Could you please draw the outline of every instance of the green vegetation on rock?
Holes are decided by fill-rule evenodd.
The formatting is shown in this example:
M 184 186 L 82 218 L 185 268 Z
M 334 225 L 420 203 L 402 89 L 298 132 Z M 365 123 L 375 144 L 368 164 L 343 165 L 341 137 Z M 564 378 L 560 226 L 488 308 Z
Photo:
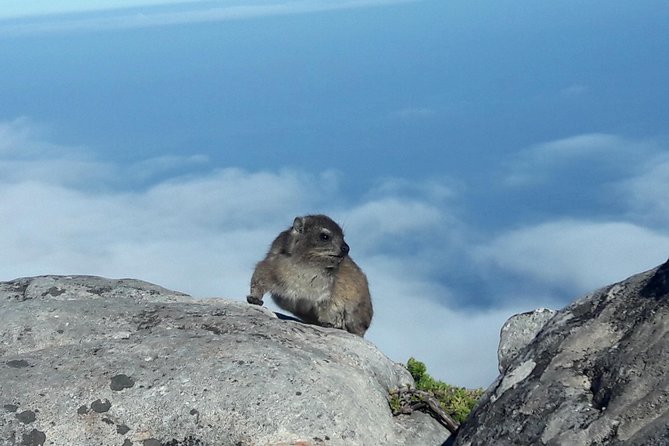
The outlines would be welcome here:
M 425 364 L 419 361 L 414 358 L 410 358 L 407 363 L 407 369 L 411 374 L 416 384 L 416 389 L 430 392 L 438 401 L 441 407 L 455 420 L 460 423 L 464 421 L 472 410 L 483 393 L 483 389 L 468 389 L 447 384 L 442 381 L 436 380 L 428 374 Z

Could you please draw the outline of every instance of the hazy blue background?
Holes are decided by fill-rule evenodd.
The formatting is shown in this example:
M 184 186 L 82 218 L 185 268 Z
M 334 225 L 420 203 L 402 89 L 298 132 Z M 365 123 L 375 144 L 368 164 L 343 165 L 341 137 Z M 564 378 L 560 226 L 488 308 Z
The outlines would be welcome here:
M 237 1 L 101 0 L 35 1 L 3 0 L 0 11 L 0 280 L 39 274 L 91 274 L 145 279 L 198 296 L 244 298 L 255 262 L 263 256 L 271 240 L 299 214 L 328 212 L 344 226 L 353 256 L 369 275 L 377 315 L 367 337 L 397 362 L 415 356 L 426 361 L 432 374 L 459 385 L 486 386 L 496 377 L 496 347 L 500 325 L 511 314 L 543 306 L 559 308 L 583 293 L 662 263 L 669 255 L 669 9 L 667 1 L 399 1 L 367 0 Z

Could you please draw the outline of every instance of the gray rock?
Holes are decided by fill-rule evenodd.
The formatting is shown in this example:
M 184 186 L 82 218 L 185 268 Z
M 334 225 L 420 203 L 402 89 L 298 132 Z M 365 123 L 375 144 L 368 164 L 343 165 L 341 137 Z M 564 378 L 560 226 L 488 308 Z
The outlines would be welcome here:
M 501 377 L 490 387 L 477 407 L 455 437 L 450 438 L 446 444 L 479 446 L 496 445 L 613 445 L 669 445 L 669 303 L 669 261 L 660 267 L 599 290 L 582 298 L 555 314 L 538 333 L 537 337 L 512 360 Z
M 556 313 L 554 310 L 544 309 L 538 309 L 533 311 L 515 315 L 508 319 L 501 329 L 500 336 L 500 341 L 498 349 L 498 361 L 500 374 L 504 372 L 508 366 L 519 353 L 523 349 L 532 341 L 544 326 Z
M 244 303 L 217 299 L 200 300 L 137 280 L 111 280 L 85 276 L 67 277 L 45 276 L 0 283 L 0 444 L 43 445 L 216 445 L 383 445 L 390 444 L 439 445 L 450 435 L 447 430 L 426 414 L 392 417 L 387 401 L 388 390 L 413 383 L 406 369 L 390 361 L 370 342 L 340 330 L 312 326 L 289 320 L 280 320 L 269 310 Z

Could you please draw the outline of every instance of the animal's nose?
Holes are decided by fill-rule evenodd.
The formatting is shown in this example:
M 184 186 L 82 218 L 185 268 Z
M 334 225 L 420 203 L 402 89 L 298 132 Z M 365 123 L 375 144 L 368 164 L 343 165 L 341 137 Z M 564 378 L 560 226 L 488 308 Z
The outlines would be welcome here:
M 342 245 L 340 250 L 341 250 L 342 255 L 346 255 L 349 253 L 350 249 L 350 248 L 348 244 L 344 242 Z

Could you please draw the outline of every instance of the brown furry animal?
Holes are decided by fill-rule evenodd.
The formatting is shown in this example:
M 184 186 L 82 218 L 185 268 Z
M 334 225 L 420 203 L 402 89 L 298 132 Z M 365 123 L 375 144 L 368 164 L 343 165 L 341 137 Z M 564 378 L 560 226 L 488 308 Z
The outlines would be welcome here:
M 278 306 L 308 323 L 343 329 L 362 337 L 370 325 L 373 314 L 373 309 L 366 276 L 349 255 L 349 246 L 344 240 L 343 232 L 339 225 L 325 215 L 309 215 L 295 218 L 292 227 L 282 232 L 273 242 L 265 258 L 257 264 L 251 280 L 250 294 L 246 300 L 252 304 L 263 305 L 263 295 L 269 291 Z

